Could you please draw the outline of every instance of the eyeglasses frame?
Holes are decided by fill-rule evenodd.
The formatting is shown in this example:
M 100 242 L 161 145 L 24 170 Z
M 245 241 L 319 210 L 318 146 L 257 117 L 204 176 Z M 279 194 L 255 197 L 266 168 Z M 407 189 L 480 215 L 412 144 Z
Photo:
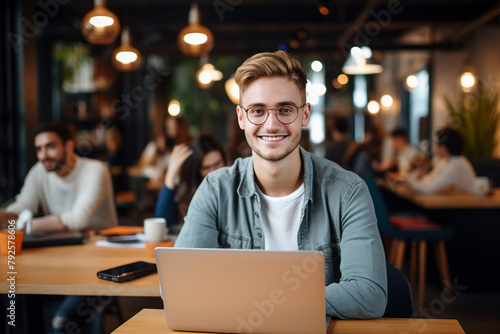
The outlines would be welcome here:
M 307 105 L 306 101 L 304 104 L 300 106 L 292 105 L 283 105 L 278 107 L 272 108 L 268 108 L 264 106 L 261 107 L 267 111 L 265 119 L 260 123 L 255 123 L 251 121 L 249 117 L 248 112 L 252 107 L 249 107 L 245 109 L 243 106 L 239 105 L 239 106 L 242 110 L 246 112 L 248 121 L 252 124 L 255 125 L 261 125 L 265 123 L 269 117 L 270 111 L 274 109 L 276 116 L 276 118 L 281 124 L 286 125 L 291 124 L 297 120 L 300 109 Z M 287 106 L 292 106 L 297 108 L 297 112 L 296 117 L 293 121 L 286 123 L 282 122 L 278 117 L 277 114 L 278 108 L 285 107 Z

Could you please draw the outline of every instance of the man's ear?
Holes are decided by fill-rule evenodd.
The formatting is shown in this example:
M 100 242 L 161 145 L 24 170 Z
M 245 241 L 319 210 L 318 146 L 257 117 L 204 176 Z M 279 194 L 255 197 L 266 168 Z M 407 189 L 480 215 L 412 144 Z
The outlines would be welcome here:
M 68 140 L 67 140 L 65 144 L 65 148 L 67 152 L 72 152 L 70 153 L 74 152 L 74 151 L 76 144 L 74 140 L 70 139 Z
M 238 122 L 240 129 L 244 130 L 244 121 L 243 116 L 244 118 L 244 112 L 239 105 L 237 105 L 236 110 Z
M 303 112 L 302 126 L 305 127 L 309 124 L 310 120 L 311 111 L 311 107 L 310 103 L 305 103 L 307 104 L 303 107 L 304 113 Z

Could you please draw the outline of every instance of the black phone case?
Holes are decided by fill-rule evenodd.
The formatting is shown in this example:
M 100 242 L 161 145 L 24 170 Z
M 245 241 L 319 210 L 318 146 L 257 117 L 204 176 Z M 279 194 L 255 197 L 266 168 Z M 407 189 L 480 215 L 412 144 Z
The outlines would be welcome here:
M 122 283 L 150 274 L 157 272 L 156 264 L 142 261 L 136 261 L 138 262 L 131 263 L 124 265 L 97 272 L 97 277 L 101 279 Z M 128 266 L 136 266 L 138 267 L 130 270 L 124 270 Z

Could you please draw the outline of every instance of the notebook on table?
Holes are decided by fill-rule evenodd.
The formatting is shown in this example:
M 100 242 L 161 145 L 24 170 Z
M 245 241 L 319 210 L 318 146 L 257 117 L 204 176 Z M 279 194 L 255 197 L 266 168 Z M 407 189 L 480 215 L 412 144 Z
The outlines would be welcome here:
M 173 330 L 213 332 L 219 333 L 294 334 L 324 334 L 326 330 L 324 264 L 324 257 L 320 252 L 209 249 L 156 248 L 155 254 L 161 290 L 168 327 Z
M 74 232 L 68 231 L 66 232 L 38 232 L 29 234 L 24 236 L 22 246 L 24 248 L 30 248 L 52 246 L 59 246 L 68 245 L 83 244 L 85 239 L 84 235 L 80 232 Z

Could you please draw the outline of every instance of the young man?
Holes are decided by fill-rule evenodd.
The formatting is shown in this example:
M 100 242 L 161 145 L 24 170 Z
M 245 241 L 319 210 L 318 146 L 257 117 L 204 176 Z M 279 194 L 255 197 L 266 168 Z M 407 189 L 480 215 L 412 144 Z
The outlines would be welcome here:
M 39 161 L 30 169 L 20 193 L 16 198 L 15 202 L 8 206 L 5 211 L 0 210 L 0 225 L 5 227 L 9 219 L 17 220 L 17 216 L 25 209 L 42 216 L 33 219 L 32 226 L 32 232 L 42 231 L 83 230 L 89 228 L 103 228 L 117 225 L 117 219 L 114 202 L 111 179 L 108 169 L 101 161 L 78 157 L 74 152 L 75 143 L 68 126 L 62 123 L 45 123 L 38 126 L 36 130 L 34 143 Z M 16 228 L 24 228 L 23 225 Z
M 236 81 L 240 88 L 240 104 L 237 108 L 238 121 L 252 150 L 252 157 L 236 160 L 232 167 L 223 168 L 209 174 L 199 187 L 191 203 L 175 247 L 249 248 L 272 250 L 314 250 L 322 252 L 325 258 L 326 298 L 326 315 L 342 318 L 374 318 L 382 316 L 385 310 L 387 296 L 385 259 L 372 202 L 366 186 L 360 178 L 329 161 L 312 155 L 299 147 L 302 129 L 309 124 L 311 106 L 305 100 L 306 76 L 297 59 L 282 51 L 272 53 L 263 53 L 255 55 L 243 63 L 236 72 Z

